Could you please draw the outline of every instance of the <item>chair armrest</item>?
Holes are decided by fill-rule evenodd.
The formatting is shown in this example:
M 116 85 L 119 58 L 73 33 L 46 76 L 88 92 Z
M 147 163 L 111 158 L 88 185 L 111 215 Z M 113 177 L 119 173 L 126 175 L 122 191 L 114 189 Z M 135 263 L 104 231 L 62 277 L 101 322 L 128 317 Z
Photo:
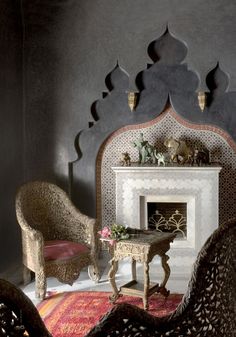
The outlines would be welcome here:
M 44 241 L 43 236 L 41 232 L 32 228 L 28 227 L 26 230 L 26 228 L 22 229 L 22 240 L 23 256 L 25 260 L 24 261 L 27 265 L 32 267 L 36 265 L 41 266 L 43 266 L 45 262 L 44 261 Z M 30 251 L 31 252 L 30 254 L 26 254 Z
M 64 229 L 62 229 L 62 230 L 66 236 L 65 237 L 70 240 L 76 240 L 79 242 L 83 242 L 88 244 L 92 246 L 95 246 L 96 238 L 98 229 L 97 228 L 97 223 L 96 219 L 84 214 L 78 209 L 73 205 L 71 205 L 71 216 L 67 218 L 67 219 L 64 223 Z
M 82 223 L 85 225 L 86 229 L 86 236 L 85 238 L 86 240 L 90 245 L 93 251 L 94 248 L 95 250 L 97 239 L 97 231 L 98 231 L 97 227 L 97 223 L 96 219 L 90 217 L 82 213 L 78 210 L 77 211 L 78 215 L 81 222 Z
M 38 230 L 31 228 L 26 229 L 28 230 L 24 230 L 30 238 L 30 239 L 35 241 L 39 241 L 43 242 L 43 238 L 42 233 Z
M 142 309 L 130 304 L 125 303 L 121 304 L 118 304 L 114 307 L 106 314 L 102 318 L 97 325 L 94 326 L 91 330 L 85 337 L 92 337 L 115 336 L 123 336 L 124 334 L 131 337 L 135 337 L 137 335 L 141 337 L 145 337 L 154 336 L 154 331 L 156 329 L 167 321 L 168 315 L 164 318 L 159 318 L 152 315 Z

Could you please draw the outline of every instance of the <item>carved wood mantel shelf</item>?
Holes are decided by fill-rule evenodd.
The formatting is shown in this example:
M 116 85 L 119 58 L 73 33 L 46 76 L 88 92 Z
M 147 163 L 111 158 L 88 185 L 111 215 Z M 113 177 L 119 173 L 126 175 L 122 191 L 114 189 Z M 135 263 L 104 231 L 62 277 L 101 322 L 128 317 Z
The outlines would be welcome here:
M 168 166 L 144 165 L 134 164 L 126 167 L 122 166 L 113 166 L 112 169 L 115 173 L 116 177 L 116 222 L 126 225 L 133 228 L 145 229 L 147 225 L 146 223 L 147 211 L 147 202 L 150 200 L 169 203 L 176 202 L 185 202 L 187 206 L 187 236 L 181 240 L 175 240 L 170 251 L 171 256 L 170 261 L 172 270 L 177 273 L 179 277 L 190 273 L 197 254 L 207 238 L 218 226 L 219 175 L 222 167 L 218 165 L 200 166 Z

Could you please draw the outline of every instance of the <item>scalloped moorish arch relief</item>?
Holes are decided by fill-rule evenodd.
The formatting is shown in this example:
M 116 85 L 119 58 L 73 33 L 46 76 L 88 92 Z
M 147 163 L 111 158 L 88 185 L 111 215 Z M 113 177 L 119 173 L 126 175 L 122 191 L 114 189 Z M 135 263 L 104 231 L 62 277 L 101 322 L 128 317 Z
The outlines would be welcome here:
M 138 162 L 138 151 L 132 146 L 132 142 L 138 138 L 140 133 L 143 133 L 144 139 L 155 145 L 160 151 L 167 152 L 163 144 L 165 139 L 172 136 L 177 138 L 186 140 L 191 146 L 204 147 L 209 148 L 211 162 L 219 163 L 222 168 L 219 178 L 219 224 L 232 217 L 236 217 L 236 210 L 235 206 L 236 198 L 235 192 L 236 180 L 236 143 L 226 132 L 219 128 L 208 125 L 197 125 L 188 122 L 175 113 L 174 109 L 169 107 L 155 119 L 147 123 L 131 126 L 127 126 L 113 133 L 106 141 L 100 149 L 97 161 L 97 215 L 101 220 L 102 226 L 108 225 L 114 222 L 116 218 L 116 185 L 115 174 L 111 167 L 119 165 L 123 152 L 129 152 L 133 162 Z
M 197 73 L 189 69 L 184 61 L 188 51 L 186 44 L 167 29 L 163 34 L 149 45 L 148 54 L 153 63 L 148 65 L 146 69 L 136 75 L 136 79 L 138 90 L 138 99 L 136 107 L 132 112 L 128 105 L 129 76 L 119 64 L 107 75 L 106 82 L 108 90 L 101 99 L 92 104 L 94 121 L 90 123 L 90 128 L 78 132 L 75 142 L 75 147 L 77 154 L 77 159 L 69 164 L 69 190 L 72 199 L 82 212 L 94 217 L 98 216 L 99 206 L 97 199 L 100 193 L 97 187 L 96 163 L 102 146 L 113 133 L 132 124 L 132 126 L 127 132 L 128 141 L 123 140 L 124 144 L 116 148 L 111 156 L 115 161 L 119 160 L 120 154 L 119 150 L 130 150 L 131 154 L 135 155 L 134 149 L 129 149 L 128 142 L 131 137 L 130 131 L 134 137 L 140 128 L 144 128 L 144 134 L 150 142 L 159 142 L 160 147 L 164 138 L 172 134 L 178 137 L 186 137 L 196 144 L 200 142 L 207 146 L 211 153 L 212 160 L 220 160 L 225 167 L 220 182 L 220 221 L 236 213 L 235 206 L 233 207 L 235 179 L 233 173 L 235 169 L 234 141 L 236 141 L 236 93 L 227 91 L 230 84 L 229 76 L 221 69 L 219 64 L 209 71 L 206 80 L 208 89 L 206 107 L 202 113 L 198 101 L 198 91 L 201 86 Z M 160 122 L 156 123 L 160 132 L 159 138 L 146 127 L 141 123 L 150 123 L 154 129 L 153 121 L 160 118 Z M 168 102 L 176 113 L 163 113 Z M 112 202 L 105 194 L 105 202 L 104 207 L 109 208 Z M 227 197 L 229 201 L 229 209 L 228 216 L 226 215 Z M 106 183 L 109 185 L 110 172 L 105 172 L 108 176 Z M 108 220 L 112 218 L 113 210 L 108 210 L 112 213 Z M 227 187 L 230 188 L 226 197 Z M 108 163 L 112 162 L 109 156 Z

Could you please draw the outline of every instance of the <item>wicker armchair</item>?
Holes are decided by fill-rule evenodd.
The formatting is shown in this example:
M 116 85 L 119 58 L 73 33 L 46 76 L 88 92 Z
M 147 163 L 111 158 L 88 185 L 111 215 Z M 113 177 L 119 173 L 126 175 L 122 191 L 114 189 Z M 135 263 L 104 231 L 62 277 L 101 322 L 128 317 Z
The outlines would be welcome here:
M 183 337 L 187 336 L 204 337 L 236 337 L 236 218 L 223 225 L 212 234 L 206 242 L 199 254 L 194 266 L 194 270 L 187 291 L 178 307 L 171 315 L 161 318 L 155 317 L 146 312 L 142 309 L 128 304 L 121 304 L 116 306 L 102 318 L 100 322 L 85 336 L 88 337 L 113 337 L 117 336 L 128 337 L 150 337 L 157 336 L 161 337 L 170 336 Z
M 55 277 L 63 283 L 72 284 L 79 276 L 81 269 L 88 266 L 89 277 L 96 282 L 99 280 L 99 272 L 97 264 L 97 234 L 96 221 L 83 214 L 74 206 L 65 192 L 57 186 L 51 183 L 34 181 L 21 186 L 16 196 L 16 216 L 22 232 L 23 266 L 24 264 L 23 277 L 25 284 L 30 282 L 31 271 L 35 272 L 36 292 L 36 297 L 43 299 L 46 294 L 46 277 L 50 276 Z
M 6 280 L 0 279 L 0 336 L 15 336 L 21 337 L 25 336 L 40 337 L 52 337 L 46 328 L 36 308 L 29 298 L 17 287 Z

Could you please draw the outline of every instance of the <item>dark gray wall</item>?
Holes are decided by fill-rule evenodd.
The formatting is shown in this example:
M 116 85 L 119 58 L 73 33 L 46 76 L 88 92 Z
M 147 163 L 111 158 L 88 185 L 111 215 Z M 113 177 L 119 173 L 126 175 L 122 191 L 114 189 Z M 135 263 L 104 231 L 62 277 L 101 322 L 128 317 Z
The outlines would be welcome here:
M 230 90 L 236 90 L 236 61 L 235 26 L 236 4 L 233 0 L 186 1 L 182 0 L 151 0 L 147 1 L 135 0 L 79 0 L 42 0 L 23 1 L 26 27 L 26 129 L 27 135 L 26 150 L 26 180 L 46 178 L 57 182 L 66 188 L 68 173 L 68 162 L 75 160 L 77 155 L 74 149 L 74 141 L 79 130 L 86 128 L 91 120 L 90 109 L 94 101 L 102 97 L 102 91 L 106 90 L 105 77 L 115 66 L 118 59 L 121 67 L 127 71 L 130 77 L 130 88 L 135 89 L 135 78 L 138 72 L 146 68 L 146 64 L 151 61 L 147 53 L 147 48 L 150 42 L 160 36 L 165 30 L 167 22 L 171 32 L 187 44 L 188 52 L 186 61 L 190 69 L 194 69 L 202 80 L 200 87 L 205 88 L 205 76 L 219 61 L 222 69 L 230 74 Z
M 0 0 L 0 5 L 0 124 L 1 128 L 0 155 L 1 160 L 0 177 L 0 272 L 4 271 L 6 267 L 19 257 L 20 253 L 20 240 L 19 229 L 16 223 L 15 216 L 15 190 L 22 181 L 22 160 L 23 146 L 22 137 L 23 133 L 22 112 L 22 33 L 19 1 Z
M 236 91 L 236 46 L 235 42 L 236 30 L 235 20 L 236 12 L 235 0 L 120 0 L 22 0 L 23 17 L 25 26 L 25 39 L 21 50 L 21 26 L 19 26 L 19 1 L 1 0 L 1 62 L 1 114 L 2 136 L 1 153 L 4 161 L 1 172 L 1 185 L 4 191 L 4 205 L 1 209 L 1 231 L 7 232 L 8 237 L 16 235 L 15 231 L 12 206 L 16 186 L 21 177 L 21 154 L 24 153 L 24 180 L 39 179 L 52 180 L 67 189 L 68 183 L 68 162 L 76 160 L 77 156 L 74 146 L 75 139 L 79 130 L 87 128 L 88 122 L 92 120 L 90 109 L 94 102 L 102 97 L 102 91 L 106 90 L 105 77 L 115 66 L 118 59 L 121 67 L 126 70 L 130 78 L 130 89 L 136 89 L 135 80 L 138 73 L 151 61 L 147 53 L 148 45 L 165 31 L 167 23 L 172 34 L 186 43 L 188 50 L 186 61 L 190 70 L 194 70 L 198 74 L 200 81 L 199 89 L 206 89 L 205 80 L 206 75 L 219 61 L 222 69 L 230 75 L 229 90 Z M 21 51 L 24 55 L 25 99 L 22 113 L 21 96 Z M 25 138 L 23 153 L 21 133 L 23 129 L 22 120 L 25 124 L 24 132 Z

